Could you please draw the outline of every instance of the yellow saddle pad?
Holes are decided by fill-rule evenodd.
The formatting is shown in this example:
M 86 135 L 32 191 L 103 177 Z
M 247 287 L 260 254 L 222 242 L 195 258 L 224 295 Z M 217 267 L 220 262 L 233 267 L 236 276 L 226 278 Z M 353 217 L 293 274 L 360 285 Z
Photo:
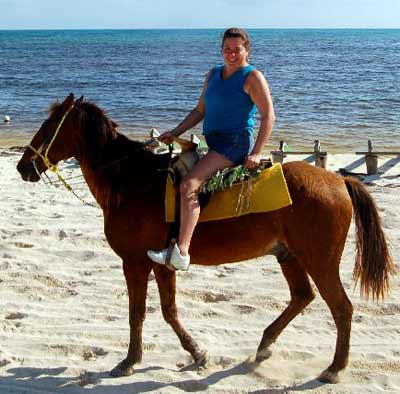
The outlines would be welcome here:
M 271 167 L 264 170 L 254 179 L 241 183 L 235 184 L 230 188 L 220 191 L 215 191 L 206 207 L 203 208 L 200 215 L 199 221 L 209 221 L 237 217 L 246 214 L 273 211 L 292 204 L 292 202 L 282 170 L 281 164 L 276 163 Z M 167 222 L 173 222 L 175 217 L 175 208 L 176 190 L 169 175 L 166 184 L 165 213 Z

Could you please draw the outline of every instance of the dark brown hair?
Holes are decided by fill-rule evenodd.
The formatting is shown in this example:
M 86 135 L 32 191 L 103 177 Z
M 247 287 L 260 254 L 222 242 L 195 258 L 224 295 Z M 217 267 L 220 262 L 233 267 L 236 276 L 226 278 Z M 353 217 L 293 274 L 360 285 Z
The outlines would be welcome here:
M 222 39 L 221 48 L 223 47 L 224 43 L 227 38 L 238 37 L 242 39 L 243 40 L 243 44 L 247 51 L 250 52 L 250 42 L 248 34 L 245 30 L 240 28 L 233 27 L 228 29 L 224 32 Z

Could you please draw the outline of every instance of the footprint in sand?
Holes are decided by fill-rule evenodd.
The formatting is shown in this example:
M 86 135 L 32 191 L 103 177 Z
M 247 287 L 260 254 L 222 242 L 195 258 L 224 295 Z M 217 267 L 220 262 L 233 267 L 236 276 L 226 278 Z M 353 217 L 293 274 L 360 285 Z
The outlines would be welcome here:
M 153 313 L 157 311 L 157 310 L 155 307 L 151 306 L 147 306 L 146 309 L 146 313 Z
M 182 292 L 184 293 L 188 296 L 193 299 L 200 300 L 207 303 L 215 303 L 223 301 L 228 301 L 235 298 L 238 294 L 234 294 L 214 293 L 210 291 L 186 291 Z
M 95 385 L 98 383 L 98 379 L 95 374 L 96 373 L 85 371 L 83 371 L 76 382 L 72 382 L 70 383 L 75 383 L 82 387 L 84 387 L 87 385 Z
M 0 270 L 3 271 L 11 269 L 11 264 L 7 261 L 5 261 L 1 263 L 0 266 Z
M 59 235 L 58 236 L 60 241 L 61 241 L 69 236 L 67 234 L 64 230 L 60 230 L 59 233 Z
M 35 245 L 27 243 L 21 242 L 14 242 L 14 245 L 19 248 L 33 248 L 34 246 Z
M 5 319 L 10 320 L 17 320 L 25 318 L 28 316 L 27 314 L 19 312 L 11 312 L 5 316 Z
M 252 306 L 248 305 L 240 304 L 237 304 L 233 305 L 233 307 L 238 313 L 243 314 L 249 314 L 257 310 L 256 309 L 256 308 Z
M 0 368 L 5 366 L 11 363 L 12 362 L 6 359 L 0 359 Z
M 236 267 L 231 267 L 223 266 L 222 269 L 227 273 L 232 273 L 238 270 L 237 269 Z
M 203 292 L 202 297 L 204 301 L 205 302 L 210 303 L 214 303 L 224 301 L 228 301 L 236 297 L 235 296 L 234 294 L 212 293 L 213 292 Z
M 30 236 L 33 232 L 33 230 L 29 229 L 21 229 L 23 230 L 15 231 L 10 232 L 10 237 L 14 237 L 13 238 L 17 237 L 26 236 Z
M 84 261 L 88 261 L 96 257 L 96 253 L 92 251 L 84 251 L 82 256 L 82 260 Z
M 209 364 L 212 365 L 221 366 L 222 368 L 226 368 L 237 362 L 238 360 L 231 357 L 221 356 L 219 357 L 211 357 L 209 361 Z
M 219 313 L 213 310 L 207 310 L 203 312 L 202 311 L 201 316 L 209 318 L 215 317 L 220 315 Z
M 90 348 L 85 348 L 82 354 L 82 358 L 86 361 L 90 360 L 94 360 L 98 357 L 104 356 L 108 354 L 109 353 L 102 348 L 97 347 L 94 347 Z

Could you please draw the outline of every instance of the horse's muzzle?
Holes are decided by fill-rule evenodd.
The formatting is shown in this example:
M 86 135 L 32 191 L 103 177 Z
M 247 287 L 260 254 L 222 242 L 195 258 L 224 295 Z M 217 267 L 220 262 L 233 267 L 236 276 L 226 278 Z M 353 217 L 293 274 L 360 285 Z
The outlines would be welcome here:
M 17 164 L 17 169 L 21 176 L 24 181 L 33 182 L 37 182 L 40 180 L 40 176 L 36 170 L 32 162 L 23 163 L 22 160 Z

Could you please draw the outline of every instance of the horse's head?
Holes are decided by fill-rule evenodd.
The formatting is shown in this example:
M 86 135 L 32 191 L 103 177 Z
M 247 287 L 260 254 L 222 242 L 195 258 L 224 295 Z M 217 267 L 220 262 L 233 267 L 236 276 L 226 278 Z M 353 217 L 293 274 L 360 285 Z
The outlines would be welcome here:
M 50 110 L 50 114 L 47 120 L 45 120 L 34 136 L 30 143 L 26 148 L 24 153 L 17 166 L 17 169 L 25 181 L 36 182 L 40 179 L 40 174 L 48 169 L 48 164 L 56 165 L 60 160 L 68 159 L 74 155 L 74 131 L 77 125 L 73 117 L 74 106 L 76 102 L 72 93 L 60 104 L 53 104 Z M 45 156 L 48 160 L 48 163 L 45 162 Z
M 41 126 L 26 149 L 17 166 L 17 169 L 25 181 L 36 182 L 40 179 L 40 174 L 56 165 L 59 161 L 74 157 L 78 158 L 84 152 L 86 156 L 89 152 L 92 159 L 96 160 L 108 137 L 114 138 L 116 133 L 115 128 L 117 125 L 105 116 L 104 112 L 93 104 L 87 102 L 83 103 L 83 96 L 76 101 L 72 92 L 62 103 L 56 103 L 51 106 L 49 117 Z

